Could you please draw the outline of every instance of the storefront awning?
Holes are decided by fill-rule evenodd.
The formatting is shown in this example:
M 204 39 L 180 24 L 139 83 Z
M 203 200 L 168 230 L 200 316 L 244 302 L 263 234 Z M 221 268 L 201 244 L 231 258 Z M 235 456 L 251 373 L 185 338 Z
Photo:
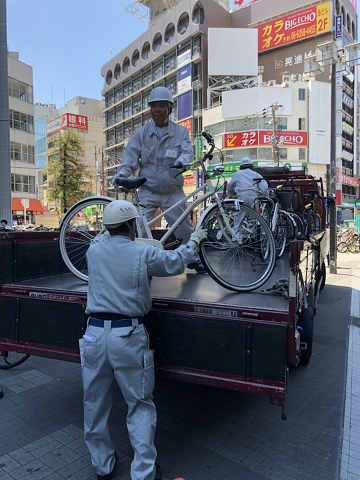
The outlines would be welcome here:
M 41 214 L 44 212 L 44 208 L 41 204 L 40 200 L 34 199 L 29 199 L 29 205 L 26 209 L 26 211 L 30 211 L 34 214 Z M 15 212 L 19 211 L 23 212 L 24 210 L 24 206 L 21 198 L 12 198 L 12 211 Z

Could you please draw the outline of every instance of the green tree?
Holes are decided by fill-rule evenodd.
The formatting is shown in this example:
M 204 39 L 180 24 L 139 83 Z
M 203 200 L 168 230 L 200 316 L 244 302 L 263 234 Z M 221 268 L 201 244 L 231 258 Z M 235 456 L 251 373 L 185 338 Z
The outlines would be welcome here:
M 60 214 L 63 214 L 65 208 L 69 208 L 74 203 L 84 197 L 88 190 L 89 182 L 88 178 L 89 173 L 85 165 L 82 163 L 81 158 L 83 151 L 83 144 L 78 134 L 69 129 L 59 134 L 56 138 L 54 142 L 53 154 L 48 157 L 47 178 L 48 183 L 47 188 L 47 193 L 48 199 L 57 203 L 57 209 Z

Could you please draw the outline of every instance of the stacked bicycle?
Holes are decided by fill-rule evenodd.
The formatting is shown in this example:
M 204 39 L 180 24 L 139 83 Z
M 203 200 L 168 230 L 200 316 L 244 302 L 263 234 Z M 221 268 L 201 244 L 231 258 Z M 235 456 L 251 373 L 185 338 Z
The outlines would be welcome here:
M 199 255 L 209 275 L 218 283 L 228 289 L 239 292 L 251 291 L 260 287 L 268 280 L 274 269 L 276 256 L 274 239 L 270 227 L 261 215 L 254 209 L 238 201 L 220 197 L 219 193 L 224 190 L 220 180 L 225 168 L 221 164 L 210 173 L 206 169 L 205 162 L 212 159 L 215 146 L 213 138 L 204 131 L 203 135 L 206 139 L 210 148 L 200 161 L 204 184 L 180 201 L 151 220 L 146 219 L 145 212 L 138 199 L 137 189 L 146 182 L 146 178 L 142 177 L 133 179 L 123 178 L 118 185 L 126 192 L 133 192 L 145 235 L 137 240 L 163 248 L 180 223 L 193 211 L 209 200 L 210 204 L 202 214 L 196 228 L 205 228 L 209 236 L 200 246 Z M 60 248 L 63 260 L 71 272 L 82 280 L 87 281 L 86 252 L 95 236 L 103 233 L 102 216 L 104 208 L 114 199 L 110 197 L 94 196 L 82 200 L 71 207 L 63 218 L 60 228 Z M 191 203 L 168 231 L 158 240 L 153 239 L 151 227 L 171 210 L 185 204 L 192 199 Z M 240 213 L 242 220 L 240 226 L 236 225 L 236 220 Z M 211 178 L 218 177 L 217 183 L 213 184 Z
M 337 248 L 338 252 L 343 253 L 349 252 L 352 253 L 360 253 L 360 235 L 358 231 L 353 227 L 348 227 L 343 229 L 338 232 L 337 239 Z

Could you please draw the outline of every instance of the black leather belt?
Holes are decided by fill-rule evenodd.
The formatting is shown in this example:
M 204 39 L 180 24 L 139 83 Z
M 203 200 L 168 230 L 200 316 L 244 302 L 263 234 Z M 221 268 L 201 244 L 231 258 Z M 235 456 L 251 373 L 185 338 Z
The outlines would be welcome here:
M 89 320 L 88 324 L 93 326 L 100 327 L 104 328 L 104 321 L 111 321 L 111 328 L 116 328 L 132 326 L 133 324 L 132 318 L 128 318 L 130 317 L 119 314 L 109 313 L 95 313 L 88 315 Z M 142 324 L 142 317 L 138 318 L 136 316 L 139 325 Z

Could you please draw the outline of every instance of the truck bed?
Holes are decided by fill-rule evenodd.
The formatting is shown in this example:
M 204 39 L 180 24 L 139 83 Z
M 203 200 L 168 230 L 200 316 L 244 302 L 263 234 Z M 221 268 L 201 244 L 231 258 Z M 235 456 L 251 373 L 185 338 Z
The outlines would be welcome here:
M 205 304 L 215 306 L 233 306 L 249 309 L 274 311 L 287 313 L 289 306 L 288 300 L 284 296 L 264 294 L 260 292 L 272 286 L 281 279 L 288 280 L 289 272 L 289 257 L 285 256 L 277 261 L 273 274 L 263 287 L 253 292 L 241 293 L 233 292 L 220 286 L 206 274 L 198 274 L 188 268 L 184 274 L 173 277 L 160 278 L 154 276 L 151 286 L 154 307 L 159 302 L 185 302 Z M 75 277 L 70 272 L 56 275 L 43 277 L 5 284 L 0 287 L 0 294 L 22 293 L 33 298 L 51 299 L 52 294 L 58 295 L 62 294 L 68 296 L 70 303 L 73 299 L 77 304 L 82 297 L 82 303 L 86 301 L 87 284 Z

